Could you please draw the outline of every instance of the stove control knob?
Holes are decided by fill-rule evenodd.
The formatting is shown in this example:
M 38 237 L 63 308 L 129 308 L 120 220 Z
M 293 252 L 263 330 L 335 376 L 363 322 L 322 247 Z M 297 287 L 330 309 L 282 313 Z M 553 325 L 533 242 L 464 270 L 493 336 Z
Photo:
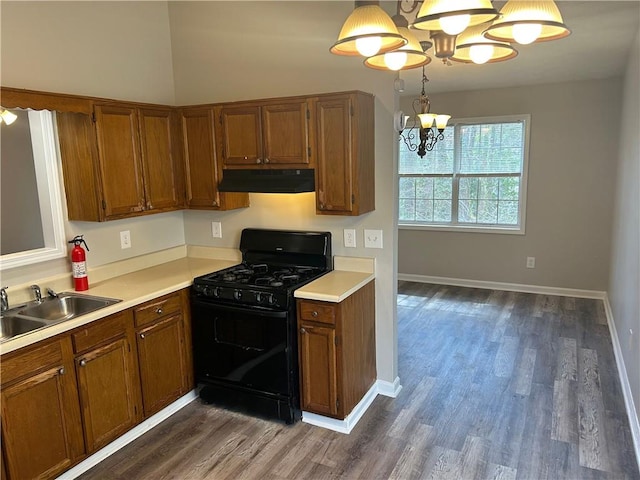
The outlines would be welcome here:
M 262 303 L 263 299 L 263 294 L 261 292 L 257 292 L 255 295 L 255 299 L 257 303 Z
M 267 300 L 270 305 L 272 305 L 276 303 L 276 300 L 273 294 L 268 294 Z
M 210 294 L 210 288 L 206 286 L 203 286 L 199 288 L 199 289 L 204 296 L 209 296 Z
M 235 290 L 233 295 L 235 300 L 241 300 L 242 296 L 242 291 L 240 290 Z
M 215 297 L 219 297 L 220 295 L 220 288 L 218 287 L 214 287 L 212 293 L 213 296 Z

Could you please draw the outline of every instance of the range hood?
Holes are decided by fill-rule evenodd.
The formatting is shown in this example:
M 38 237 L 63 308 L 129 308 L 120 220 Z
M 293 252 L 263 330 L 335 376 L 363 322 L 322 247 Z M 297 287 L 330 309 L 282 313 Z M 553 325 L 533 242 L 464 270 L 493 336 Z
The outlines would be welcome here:
M 219 191 L 224 192 L 245 192 L 268 193 L 293 193 L 310 192 L 315 190 L 314 173 L 313 169 L 228 169 L 223 171 L 223 178 L 219 185 Z

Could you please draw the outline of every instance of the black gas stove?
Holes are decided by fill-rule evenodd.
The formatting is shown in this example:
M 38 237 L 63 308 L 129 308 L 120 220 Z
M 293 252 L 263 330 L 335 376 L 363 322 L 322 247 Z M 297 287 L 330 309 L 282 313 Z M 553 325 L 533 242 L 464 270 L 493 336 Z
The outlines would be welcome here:
M 260 229 L 243 229 L 240 244 L 242 262 L 229 268 L 194 278 L 191 299 L 195 378 L 203 387 L 199 395 L 204 401 L 293 423 L 301 417 L 299 402 L 299 376 L 295 301 L 294 294 L 295 290 L 332 270 L 331 232 L 310 232 Z
M 292 299 L 291 293 L 296 289 L 305 284 L 326 273 L 328 269 L 318 267 L 297 265 L 287 266 L 280 264 L 254 263 L 247 263 L 243 262 L 223 270 L 198 277 L 194 280 L 193 291 L 202 296 L 238 305 L 254 305 L 275 308 L 287 308 Z

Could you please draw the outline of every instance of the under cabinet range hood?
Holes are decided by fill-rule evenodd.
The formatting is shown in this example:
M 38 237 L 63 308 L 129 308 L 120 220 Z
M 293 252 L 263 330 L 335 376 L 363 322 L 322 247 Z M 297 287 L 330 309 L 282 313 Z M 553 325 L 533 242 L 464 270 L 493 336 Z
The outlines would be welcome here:
M 314 169 L 228 169 L 223 171 L 223 178 L 219 185 L 219 191 L 224 192 L 244 192 L 267 193 L 294 193 L 311 192 L 315 190 Z

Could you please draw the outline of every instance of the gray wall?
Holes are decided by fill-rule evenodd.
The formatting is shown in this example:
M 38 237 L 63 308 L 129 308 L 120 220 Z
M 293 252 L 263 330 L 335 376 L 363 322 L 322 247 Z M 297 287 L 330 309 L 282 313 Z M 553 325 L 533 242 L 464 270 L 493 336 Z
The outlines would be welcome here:
M 639 136 L 640 128 L 640 34 L 639 32 L 629 57 L 629 63 L 624 85 L 621 133 L 614 215 L 610 281 L 608 290 L 613 316 L 634 401 L 637 416 L 640 417 L 640 140 Z
M 24 110 L 12 110 L 18 117 L 14 123 L 10 125 L 2 123 L 0 127 L 1 137 L 0 168 L 2 173 L 0 190 L 1 194 L 0 204 L 1 208 L 1 251 L 2 255 L 44 247 L 44 241 L 32 146 L 28 112 Z
M 526 235 L 521 235 L 399 230 L 399 273 L 579 289 L 606 291 L 609 274 L 611 218 L 615 188 L 615 173 L 619 134 L 621 97 L 621 79 L 602 80 L 430 95 L 432 110 L 459 118 L 531 113 L 526 224 Z M 411 112 L 411 98 L 402 97 L 401 104 L 404 112 Z M 526 269 L 526 256 L 536 257 L 536 269 Z

